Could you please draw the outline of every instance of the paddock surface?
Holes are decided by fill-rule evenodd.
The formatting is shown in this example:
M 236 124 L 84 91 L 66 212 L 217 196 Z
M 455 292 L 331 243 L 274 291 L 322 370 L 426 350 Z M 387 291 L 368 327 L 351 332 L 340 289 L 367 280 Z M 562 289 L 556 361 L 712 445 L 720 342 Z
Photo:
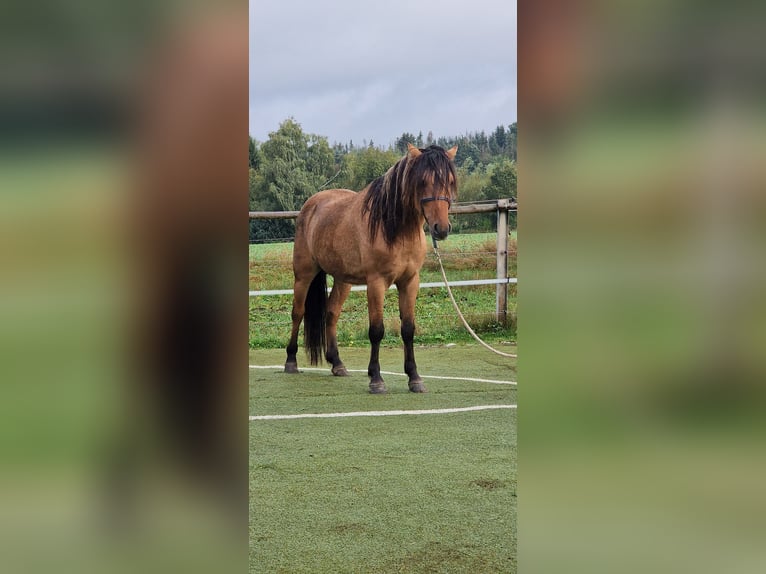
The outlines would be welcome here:
M 385 395 L 370 395 L 367 391 L 368 348 L 341 348 L 341 357 L 352 372 L 350 377 L 333 377 L 326 367 L 310 371 L 301 352 L 298 358 L 302 373 L 291 375 L 281 373 L 285 350 L 255 350 L 250 352 L 250 572 L 516 572 L 516 385 L 515 360 L 501 358 L 472 345 L 448 347 L 416 348 L 416 360 L 430 392 L 420 395 L 408 392 L 406 376 L 384 375 L 389 392 Z M 381 370 L 401 374 L 403 357 L 401 348 L 381 348 Z M 409 416 L 385 416 L 397 412 Z

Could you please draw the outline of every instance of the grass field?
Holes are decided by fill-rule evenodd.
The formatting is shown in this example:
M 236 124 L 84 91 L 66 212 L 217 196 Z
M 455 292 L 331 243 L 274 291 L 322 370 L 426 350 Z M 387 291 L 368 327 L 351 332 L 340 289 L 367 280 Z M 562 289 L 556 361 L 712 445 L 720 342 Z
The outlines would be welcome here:
M 371 572 L 487 573 L 516 572 L 516 410 L 507 409 L 455 413 L 375 417 L 250 421 L 250 572 L 321 573 Z M 277 369 L 250 369 L 250 415 L 429 409 L 516 403 L 516 386 L 464 381 L 424 379 L 430 392 L 419 396 L 408 392 L 406 377 L 386 376 L 389 395 L 368 395 L 366 373 L 355 373 L 345 378 L 332 377 L 327 370 L 286 376 Z M 420 374 L 515 381 L 515 361 L 498 357 L 472 345 L 416 349 Z M 250 365 L 281 365 L 285 357 L 282 349 L 251 350 Z M 381 369 L 401 373 L 402 353 L 399 347 L 381 349 Z M 349 369 L 366 369 L 368 352 L 362 349 L 342 348 L 341 355 Z
M 439 245 L 449 281 L 494 278 L 496 274 L 496 233 L 477 234 L 453 235 Z M 495 285 L 485 286 L 460 287 L 453 290 L 463 313 L 474 329 L 492 341 L 515 341 L 516 285 L 509 285 L 509 319 L 504 326 L 495 320 Z M 444 288 L 420 289 L 416 310 L 417 333 L 416 343 L 439 343 L 471 340 L 455 313 Z M 250 298 L 250 332 L 249 339 L 251 348 L 269 348 L 285 346 L 290 327 L 291 295 Z M 292 289 L 292 243 L 250 245 L 249 278 L 249 290 Z M 338 327 L 339 343 L 349 345 L 366 345 L 368 328 L 366 294 L 362 292 L 352 292 L 345 305 Z M 396 344 L 398 340 L 399 326 L 396 290 L 387 292 L 384 310 L 387 344 Z M 434 254 L 430 251 L 421 273 L 421 283 L 441 281 L 441 275 Z M 516 276 L 516 237 L 513 231 L 509 243 L 509 261 L 508 276 Z

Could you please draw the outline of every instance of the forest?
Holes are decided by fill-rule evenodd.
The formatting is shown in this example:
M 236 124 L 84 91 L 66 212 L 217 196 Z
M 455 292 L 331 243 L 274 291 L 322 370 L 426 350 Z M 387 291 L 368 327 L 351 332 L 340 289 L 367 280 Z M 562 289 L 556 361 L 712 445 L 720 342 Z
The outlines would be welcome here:
M 447 148 L 458 145 L 455 163 L 457 167 L 459 202 L 470 202 L 516 197 L 517 179 L 517 124 L 499 125 L 489 134 L 483 131 L 456 136 L 434 136 L 433 132 L 413 134 L 405 132 L 386 147 L 364 140 L 360 146 L 352 142 L 330 144 L 325 136 L 305 132 L 295 118 L 288 118 L 262 142 L 249 137 L 249 206 L 251 211 L 298 211 L 307 198 L 323 189 L 344 188 L 359 191 L 380 176 L 405 153 L 408 142 L 420 148 L 435 144 Z M 294 233 L 294 222 L 290 220 L 250 220 L 250 243 L 290 241 Z M 494 230 L 495 214 L 473 214 L 453 219 L 453 232 L 482 232 Z M 515 212 L 510 225 L 515 228 Z

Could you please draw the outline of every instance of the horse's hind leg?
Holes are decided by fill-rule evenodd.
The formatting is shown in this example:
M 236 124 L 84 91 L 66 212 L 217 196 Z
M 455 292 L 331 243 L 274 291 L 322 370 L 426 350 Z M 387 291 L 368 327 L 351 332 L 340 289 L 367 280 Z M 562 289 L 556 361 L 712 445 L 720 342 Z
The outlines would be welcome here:
M 415 277 L 397 284 L 401 325 L 401 335 L 404 345 L 404 369 L 409 378 L 408 385 L 410 391 L 420 393 L 428 392 L 418 373 L 414 355 L 415 305 L 419 284 L 419 279 L 417 275 Z
M 331 364 L 331 371 L 334 376 L 346 376 L 349 374 L 339 356 L 337 341 L 337 323 L 344 303 L 351 289 L 351 284 L 335 281 L 328 300 L 326 324 L 326 331 L 327 349 L 325 355 L 326 360 Z
M 383 315 L 383 308 L 386 285 L 381 282 L 368 282 L 368 286 L 367 295 L 368 299 L 369 329 L 368 333 L 371 344 L 371 352 L 368 373 L 370 377 L 369 389 L 370 393 L 377 394 L 388 392 L 380 372 L 379 355 L 380 344 L 385 334 Z
M 307 278 L 303 277 L 300 278 L 296 277 L 294 285 L 294 297 L 291 317 L 292 319 L 292 326 L 290 338 L 287 348 L 287 358 L 284 371 L 286 373 L 298 373 L 297 360 L 298 343 L 299 329 L 305 313 L 305 308 L 306 296 L 310 285 L 313 279 L 313 275 Z

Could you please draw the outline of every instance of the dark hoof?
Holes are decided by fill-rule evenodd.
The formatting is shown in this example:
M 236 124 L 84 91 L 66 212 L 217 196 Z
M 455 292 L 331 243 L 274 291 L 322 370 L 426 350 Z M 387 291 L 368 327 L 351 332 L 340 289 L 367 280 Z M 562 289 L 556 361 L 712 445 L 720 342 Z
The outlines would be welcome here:
M 289 362 L 285 364 L 284 372 L 294 374 L 299 373 L 298 366 L 297 368 L 297 363 L 293 363 Z
M 382 380 L 380 381 L 374 381 L 370 382 L 369 389 L 370 394 L 384 394 L 388 392 L 385 386 L 385 384 Z
M 331 371 L 334 376 L 349 376 L 349 373 L 344 365 L 339 365 L 337 366 L 332 368 Z
M 411 392 L 418 393 L 424 393 L 428 392 L 425 386 L 421 380 L 413 381 L 408 383 L 409 389 Z

